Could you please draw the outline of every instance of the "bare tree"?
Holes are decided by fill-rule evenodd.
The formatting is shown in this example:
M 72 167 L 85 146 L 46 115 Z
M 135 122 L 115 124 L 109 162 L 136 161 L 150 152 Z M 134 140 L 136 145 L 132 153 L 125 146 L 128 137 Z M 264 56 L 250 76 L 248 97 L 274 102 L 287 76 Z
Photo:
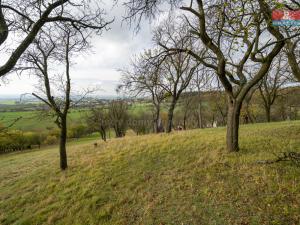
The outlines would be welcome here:
M 162 69 L 157 65 L 152 63 L 152 58 L 156 54 L 153 54 L 151 50 L 146 51 L 138 57 L 137 57 L 132 61 L 130 69 L 122 71 L 122 83 L 119 88 L 119 90 L 124 90 L 132 96 L 137 97 L 137 96 L 146 97 L 150 97 L 152 103 L 154 108 L 154 132 L 158 133 L 163 132 L 162 122 L 160 117 L 161 107 L 162 102 L 166 99 L 166 93 L 165 89 L 160 86 Z
M 198 127 L 199 128 L 204 128 L 203 119 L 203 103 L 202 92 L 210 90 L 212 88 L 212 84 L 214 81 L 214 75 L 213 71 L 209 69 L 204 66 L 201 66 L 196 69 L 195 74 L 192 78 L 191 83 L 192 88 L 196 90 L 197 94 L 197 106 L 195 111 Z
M 97 132 L 99 132 L 101 136 L 101 139 L 106 142 L 107 138 L 107 131 L 110 127 L 108 111 L 104 106 L 101 106 L 96 108 L 92 108 L 87 117 L 86 121 L 88 125 L 90 131 Z
M 192 62 L 192 57 L 187 54 L 181 53 L 183 54 L 178 54 L 170 56 L 162 63 L 165 72 L 163 74 L 163 80 L 160 84 L 165 90 L 169 95 L 171 99 L 168 111 L 168 119 L 166 132 L 168 133 L 172 131 L 173 123 L 173 118 L 174 110 L 179 99 L 184 90 L 187 88 L 198 65 Z
M 128 124 L 128 114 L 127 110 L 128 110 L 127 102 L 123 100 L 114 100 L 109 103 L 108 108 L 109 122 L 114 130 L 117 138 L 120 138 L 125 136 Z
M 63 23 L 68 24 L 82 34 L 90 33 L 92 29 L 97 33 L 101 33 L 101 31 L 109 25 L 113 21 L 105 21 L 103 17 L 104 11 L 95 4 L 95 1 L 88 1 L 84 0 L 79 2 L 74 0 L 41 0 L 37 1 L 29 0 L 0 0 L 0 38 L 1 54 L 6 54 L 8 51 L 7 58 L 8 58 L 2 66 L 0 66 L 0 77 L 2 77 L 13 69 L 22 55 L 35 39 L 42 28 L 51 23 Z M 18 37 L 12 40 L 14 44 L 11 48 L 6 44 L 9 34 L 15 34 L 9 37 Z M 54 25 L 51 29 L 57 29 Z
M 263 105 L 265 110 L 266 118 L 267 122 L 271 122 L 271 108 L 275 102 L 276 100 L 280 95 L 280 89 L 289 82 L 291 81 L 290 71 L 289 70 L 287 66 L 287 63 L 285 59 L 283 54 L 279 54 L 273 62 L 271 67 L 267 75 L 263 78 L 258 87 L 260 95 L 261 95 Z
M 160 53 L 155 57 L 157 62 L 155 63 L 162 69 L 161 78 L 162 76 L 160 85 L 166 92 L 171 98 L 169 107 L 168 112 L 168 119 L 166 132 L 168 133 L 172 131 L 172 125 L 174 110 L 176 105 L 183 91 L 187 89 L 199 65 L 199 62 L 195 61 L 193 57 L 185 52 L 179 51 L 174 54 L 167 54 L 165 55 Z M 156 40 L 160 40 L 160 45 L 164 46 L 167 44 L 171 44 L 174 48 L 178 49 L 182 49 L 186 48 L 190 46 L 190 39 L 185 36 L 187 30 L 185 26 L 176 27 L 171 18 L 164 23 L 155 31 L 154 38 Z M 165 51 L 163 47 L 161 51 Z M 165 39 L 162 38 L 163 35 Z
M 181 7 L 182 10 L 188 13 L 188 16 L 184 16 L 185 22 L 190 30 L 189 35 L 192 40 L 199 43 L 187 48 L 181 49 L 165 41 L 160 41 L 160 45 L 168 52 L 186 52 L 195 58 L 198 62 L 215 71 L 228 97 L 227 136 L 227 147 L 228 151 L 238 151 L 240 113 L 243 101 L 248 92 L 266 75 L 274 58 L 282 49 L 285 43 L 284 36 L 271 25 L 270 11 L 262 1 L 257 2 L 253 1 L 224 1 L 204 2 L 201 0 L 191 1 L 191 5 Z M 249 70 L 255 74 L 252 79 L 249 75 Z M 261 37 L 264 32 L 269 39 Z M 169 35 L 166 35 L 165 40 L 169 40 Z M 201 47 L 202 45 L 206 48 Z
M 35 39 L 34 44 L 26 53 L 22 59 L 20 64 L 21 66 L 16 69 L 22 71 L 27 70 L 31 71 L 40 78 L 41 86 L 41 94 L 33 93 L 35 97 L 47 105 L 55 117 L 55 122 L 60 130 L 60 143 L 59 147 L 60 157 L 60 168 L 63 170 L 67 169 L 68 165 L 67 160 L 66 146 L 67 136 L 67 116 L 72 103 L 71 96 L 71 84 L 70 71 L 71 61 L 70 57 L 74 54 L 83 51 L 88 45 L 87 39 L 78 34 L 78 31 L 69 26 L 61 26 L 59 31 L 56 33 L 51 30 L 42 33 Z M 55 75 L 54 72 L 58 72 L 54 68 L 61 64 L 65 71 L 61 74 Z M 26 62 L 26 66 L 22 66 Z

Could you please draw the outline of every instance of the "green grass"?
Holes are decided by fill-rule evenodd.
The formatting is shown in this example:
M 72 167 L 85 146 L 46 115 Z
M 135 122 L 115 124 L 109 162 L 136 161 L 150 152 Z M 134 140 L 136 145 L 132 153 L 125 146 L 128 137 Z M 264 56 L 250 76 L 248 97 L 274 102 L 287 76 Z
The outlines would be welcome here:
M 0 224 L 6 225 L 19 224 L 60 224 L 64 225 L 99 224 L 158 224 L 210 225 L 255 224 L 300 225 L 300 168 L 288 162 L 265 165 L 257 164 L 256 160 L 273 159 L 275 153 L 286 151 L 300 151 L 300 121 L 241 126 L 241 152 L 229 154 L 225 152 L 225 128 L 186 131 L 169 134 L 151 135 L 110 140 L 106 143 L 100 142 L 95 149 L 92 142 L 68 146 L 69 169 L 62 173 L 58 168 L 58 152 L 56 148 L 24 153 L 17 153 L 0 156 Z
M 7 126 L 17 119 L 21 117 L 21 119 L 10 128 L 25 131 L 44 131 L 48 128 L 54 128 L 57 126 L 54 122 L 55 118 L 41 116 L 40 111 L 19 111 L 15 106 L 11 105 L 11 110 L 15 110 L 17 111 L 0 112 L 0 125 Z M 71 110 L 69 114 L 69 124 L 85 123 L 84 119 L 85 119 L 89 109 L 84 109 L 80 110 Z M 129 114 L 137 114 L 148 109 L 148 112 L 151 108 L 151 104 L 147 103 L 138 103 L 129 108 Z M 166 106 L 163 106 L 162 111 L 166 111 Z M 0 102 L 1 104 L 1 99 Z M 7 101 L 9 100 L 4 100 Z
M 147 111 L 151 111 L 151 110 L 153 107 L 154 106 L 150 103 L 137 103 L 133 104 L 129 109 L 129 112 L 133 114 L 137 114 L 138 113 Z
M 2 99 L 4 100 L 0 100 L 0 104 L 7 105 L 15 105 L 16 103 L 16 101 L 14 100 L 10 100 Z
M 0 112 L 0 123 L 1 123 L 5 126 L 9 125 L 18 118 L 22 117 L 17 123 L 16 122 L 12 128 L 12 129 L 16 129 L 26 131 L 43 131 L 47 129 L 45 128 L 53 128 L 57 126 L 54 122 L 55 119 L 54 119 L 50 117 L 46 118 L 40 116 L 38 111 L 21 111 L 19 112 Z M 74 110 L 70 112 L 69 117 L 69 123 L 72 123 L 77 124 L 83 122 L 81 118 L 85 118 L 86 111 L 84 111 Z

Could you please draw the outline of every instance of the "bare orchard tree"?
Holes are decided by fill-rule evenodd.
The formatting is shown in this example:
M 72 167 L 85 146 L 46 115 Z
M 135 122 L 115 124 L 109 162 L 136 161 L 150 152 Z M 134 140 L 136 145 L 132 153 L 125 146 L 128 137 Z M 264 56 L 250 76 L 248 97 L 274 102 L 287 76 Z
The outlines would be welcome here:
M 155 54 L 153 54 L 151 50 L 146 51 L 139 56 L 134 59 L 131 64 L 130 69 L 122 71 L 122 83 L 119 88 L 121 91 L 122 89 L 131 95 L 131 96 L 150 97 L 152 103 L 154 108 L 154 132 L 158 133 L 163 132 L 163 127 L 162 122 L 160 117 L 161 107 L 162 102 L 166 99 L 166 93 L 165 89 L 160 86 L 162 69 L 158 66 L 152 63 L 151 60 Z
M 22 59 L 21 65 L 27 62 L 27 67 L 20 67 L 20 69 L 30 69 L 40 79 L 41 85 L 41 94 L 33 93 L 35 97 L 47 105 L 54 115 L 56 119 L 55 122 L 60 130 L 60 143 L 59 147 L 60 157 L 60 168 L 63 170 L 67 169 L 68 165 L 67 160 L 66 146 L 67 136 L 67 116 L 72 103 L 71 100 L 71 80 L 70 76 L 71 56 L 77 53 L 79 53 L 87 47 L 87 39 L 83 38 L 77 31 L 67 26 L 59 27 L 60 31 L 55 33 L 49 30 L 48 33 L 44 32 L 37 37 L 34 42 L 34 46 L 28 50 Z M 54 69 L 61 66 L 64 72 L 60 72 L 59 76 L 54 73 L 59 71 Z
M 192 78 L 191 83 L 192 88 L 196 91 L 197 95 L 196 94 L 197 100 L 197 106 L 194 111 L 197 121 L 197 127 L 200 128 L 204 128 L 203 119 L 203 103 L 202 92 L 205 91 L 209 91 L 212 87 L 212 83 L 214 82 L 214 78 L 215 76 L 214 71 L 211 70 L 202 65 L 200 65 L 195 72 L 195 74 Z
M 227 95 L 228 101 L 227 130 L 227 148 L 230 152 L 239 150 L 239 129 L 241 108 L 246 95 L 267 73 L 273 60 L 285 45 L 284 37 L 281 33 L 276 32 L 276 28 L 272 26 L 270 18 L 271 14 L 264 13 L 265 5 L 252 1 L 245 0 L 241 1 L 223 1 L 205 2 L 198 0 L 180 8 L 188 14 L 183 17 L 190 30 L 189 35 L 192 40 L 199 44 L 194 44 L 195 47 L 188 47 L 184 49 L 180 49 L 170 43 L 159 43 L 169 52 L 176 52 L 180 51 L 188 53 L 195 58 L 198 62 L 215 71 Z M 250 70 L 253 75 L 252 79 L 249 75 Z M 162 39 L 168 40 L 168 34 L 167 37 Z M 205 45 L 205 49 L 200 47 Z
M 102 140 L 106 142 L 107 138 L 107 132 L 110 127 L 109 118 L 108 109 L 103 106 L 105 105 L 101 105 L 101 106 L 96 108 L 92 108 L 88 115 L 87 116 L 86 121 L 90 131 L 95 132 L 95 131 L 100 133 L 101 137 Z
M 106 22 L 103 18 L 104 11 L 96 5 L 98 5 L 96 0 L 84 0 L 80 1 L 72 0 L 41 0 L 37 1 L 31 0 L 0 0 L 0 35 L 1 57 L 5 57 L 5 62 L 0 67 L 0 78 L 12 70 L 22 55 L 35 39 L 40 31 L 45 25 L 53 23 L 62 23 L 69 24 L 78 31 L 84 34 L 93 30 L 97 33 L 101 33 L 102 29 L 107 27 L 107 25 L 113 21 Z M 52 25 L 52 29 L 56 30 L 56 27 Z
M 271 67 L 267 75 L 263 78 L 258 87 L 262 100 L 262 104 L 265 110 L 265 113 L 267 122 L 271 122 L 271 109 L 276 100 L 280 95 L 280 89 L 284 87 L 286 85 L 292 80 L 290 70 L 289 72 L 288 64 L 283 54 L 279 54 L 273 62 Z
M 114 100 L 109 102 L 108 108 L 109 122 L 114 130 L 117 138 L 120 138 L 125 136 L 128 125 L 128 121 L 129 117 L 128 112 L 128 106 L 126 101 L 124 100 Z
M 160 86 L 164 89 L 170 98 L 170 103 L 168 111 L 168 119 L 166 132 L 169 133 L 172 131 L 172 126 L 174 110 L 179 99 L 183 91 L 187 89 L 199 65 L 199 62 L 195 61 L 193 57 L 185 52 L 179 51 L 172 54 L 158 54 L 156 58 L 156 64 L 162 69 Z M 190 46 L 190 39 L 185 36 L 187 31 L 185 26 L 181 26 L 177 27 L 173 22 L 172 24 L 170 19 L 155 31 L 154 38 L 155 40 L 159 40 L 162 42 L 160 44 L 164 46 L 166 44 L 171 43 L 175 48 L 182 49 L 186 48 Z M 161 39 L 164 34 L 166 39 Z M 164 48 L 160 49 L 163 53 Z
M 168 111 L 168 119 L 166 131 L 168 133 L 172 132 L 174 110 L 179 99 L 184 90 L 186 90 L 189 85 L 191 80 L 198 65 L 198 64 L 194 62 L 190 55 L 183 53 L 178 54 L 167 57 L 161 65 L 165 72 L 161 74 L 163 75 L 162 82 L 160 84 L 167 93 L 170 98 L 170 103 Z

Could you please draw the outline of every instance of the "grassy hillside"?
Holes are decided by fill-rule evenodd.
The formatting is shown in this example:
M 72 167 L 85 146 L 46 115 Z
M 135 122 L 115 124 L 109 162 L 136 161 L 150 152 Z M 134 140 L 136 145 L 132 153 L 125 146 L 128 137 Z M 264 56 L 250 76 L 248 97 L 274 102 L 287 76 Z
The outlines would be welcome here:
M 51 149 L 0 156 L 0 224 L 6 225 L 17 224 L 60 224 L 64 225 L 97 224 L 183 224 L 187 225 L 212 224 L 223 225 L 230 224 L 300 224 L 300 168 L 288 162 L 266 165 L 256 164 L 257 160 L 274 158 L 273 153 L 285 151 L 300 151 L 300 121 L 291 122 L 242 126 L 241 131 L 241 152 L 234 154 L 226 154 L 224 149 L 225 143 L 225 128 L 187 131 L 170 134 L 152 135 L 111 140 L 107 143 L 99 142 L 97 149 L 91 143 L 72 146 L 68 149 L 70 166 L 67 172 L 60 172 L 58 168 L 58 149 Z

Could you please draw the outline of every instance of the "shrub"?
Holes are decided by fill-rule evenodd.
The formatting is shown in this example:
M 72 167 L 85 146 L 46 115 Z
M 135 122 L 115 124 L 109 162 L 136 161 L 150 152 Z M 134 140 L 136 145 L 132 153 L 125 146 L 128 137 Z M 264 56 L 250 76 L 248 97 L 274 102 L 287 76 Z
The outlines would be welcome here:
M 48 145 L 52 145 L 57 143 L 58 141 L 57 137 L 53 135 L 48 135 L 44 141 L 43 144 Z
M 78 124 L 80 125 L 74 125 L 69 128 L 68 133 L 68 138 L 79 138 L 84 136 L 88 134 L 88 130 L 86 126 L 82 124 Z

